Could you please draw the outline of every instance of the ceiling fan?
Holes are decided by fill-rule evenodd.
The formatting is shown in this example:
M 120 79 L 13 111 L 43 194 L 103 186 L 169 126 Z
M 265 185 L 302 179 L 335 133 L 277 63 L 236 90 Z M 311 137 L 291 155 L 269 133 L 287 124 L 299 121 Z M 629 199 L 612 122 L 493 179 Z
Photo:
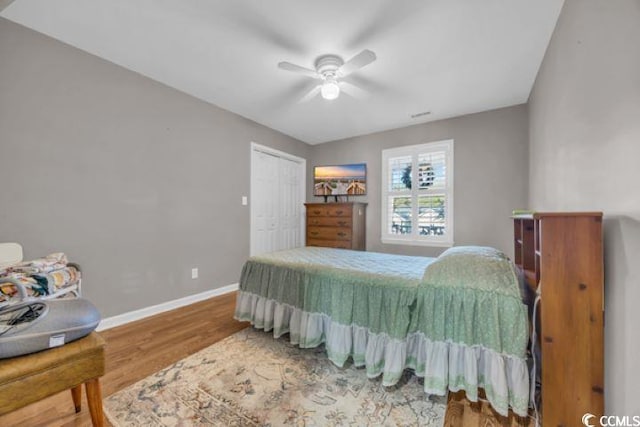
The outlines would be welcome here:
M 317 58 L 315 62 L 315 70 L 307 68 L 287 62 L 282 62 L 278 63 L 278 67 L 284 70 L 298 73 L 322 81 L 303 97 L 300 102 L 308 101 L 320 93 L 323 98 L 329 100 L 335 99 L 340 95 L 341 88 L 347 93 L 351 95 L 357 96 L 361 95 L 363 91 L 356 86 L 342 79 L 357 70 L 371 63 L 376 60 L 376 56 L 374 52 L 366 49 L 361 52 L 346 62 L 339 56 L 331 54 L 323 55 Z

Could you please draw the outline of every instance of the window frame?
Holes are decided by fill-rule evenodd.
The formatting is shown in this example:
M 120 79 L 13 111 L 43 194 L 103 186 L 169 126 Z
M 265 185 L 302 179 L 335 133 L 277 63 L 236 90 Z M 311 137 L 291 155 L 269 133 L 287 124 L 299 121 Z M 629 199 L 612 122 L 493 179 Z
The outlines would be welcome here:
M 454 139 L 445 140 L 393 148 L 382 150 L 381 197 L 381 243 L 419 246 L 450 247 L 454 245 L 454 165 Z M 412 185 L 411 190 L 399 191 L 390 191 L 391 171 L 389 167 L 389 160 L 396 157 L 411 156 L 412 162 L 412 183 L 417 183 L 418 165 L 419 154 L 445 151 L 446 184 L 444 189 L 437 191 L 445 194 L 446 205 L 445 226 L 446 234 L 442 236 L 422 236 L 414 233 L 420 228 L 416 226 L 419 220 L 418 213 L 418 196 L 430 194 L 434 190 L 426 189 L 420 190 L 417 185 Z M 412 234 L 406 235 L 392 234 L 388 232 L 389 226 L 389 200 L 390 196 L 410 196 L 412 203 Z

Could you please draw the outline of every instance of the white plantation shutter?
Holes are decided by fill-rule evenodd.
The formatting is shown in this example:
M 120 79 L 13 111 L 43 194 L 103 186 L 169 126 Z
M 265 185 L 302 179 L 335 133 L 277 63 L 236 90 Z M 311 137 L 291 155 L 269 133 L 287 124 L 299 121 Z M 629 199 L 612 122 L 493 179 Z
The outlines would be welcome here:
M 382 155 L 383 172 L 382 177 L 382 242 L 389 243 L 447 246 L 453 245 L 453 140 L 383 150 Z
M 403 181 L 404 173 L 406 169 L 412 166 L 412 156 L 402 156 L 400 157 L 394 157 L 389 159 L 389 166 L 391 173 L 388 182 L 389 191 L 401 191 L 407 188 Z

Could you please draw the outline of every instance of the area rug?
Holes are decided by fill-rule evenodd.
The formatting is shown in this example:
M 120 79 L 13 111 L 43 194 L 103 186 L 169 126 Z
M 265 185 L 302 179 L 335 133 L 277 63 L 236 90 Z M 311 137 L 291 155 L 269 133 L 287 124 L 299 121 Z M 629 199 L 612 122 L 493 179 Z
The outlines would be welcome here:
M 107 417 L 114 426 L 276 426 L 284 425 L 303 426 L 442 426 L 447 402 L 444 397 L 427 396 L 422 389 L 422 381 L 408 370 L 395 387 L 382 387 L 380 379 L 368 379 L 365 370 L 350 365 L 340 368 L 329 361 L 322 346 L 314 349 L 302 349 L 290 344 L 285 337 L 275 340 L 271 334 L 251 328 L 247 328 L 201 351 L 106 398 L 103 403 Z

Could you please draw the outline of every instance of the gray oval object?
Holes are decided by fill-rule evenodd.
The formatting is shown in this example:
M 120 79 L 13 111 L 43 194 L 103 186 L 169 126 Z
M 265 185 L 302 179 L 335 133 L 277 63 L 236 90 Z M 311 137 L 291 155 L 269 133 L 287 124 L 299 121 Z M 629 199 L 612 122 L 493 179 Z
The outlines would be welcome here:
M 26 301 L 0 308 L 0 359 L 13 357 L 32 353 L 51 348 L 60 346 L 83 337 L 92 332 L 99 324 L 101 317 L 96 307 L 89 301 L 83 298 L 75 298 L 71 299 L 43 300 Z

